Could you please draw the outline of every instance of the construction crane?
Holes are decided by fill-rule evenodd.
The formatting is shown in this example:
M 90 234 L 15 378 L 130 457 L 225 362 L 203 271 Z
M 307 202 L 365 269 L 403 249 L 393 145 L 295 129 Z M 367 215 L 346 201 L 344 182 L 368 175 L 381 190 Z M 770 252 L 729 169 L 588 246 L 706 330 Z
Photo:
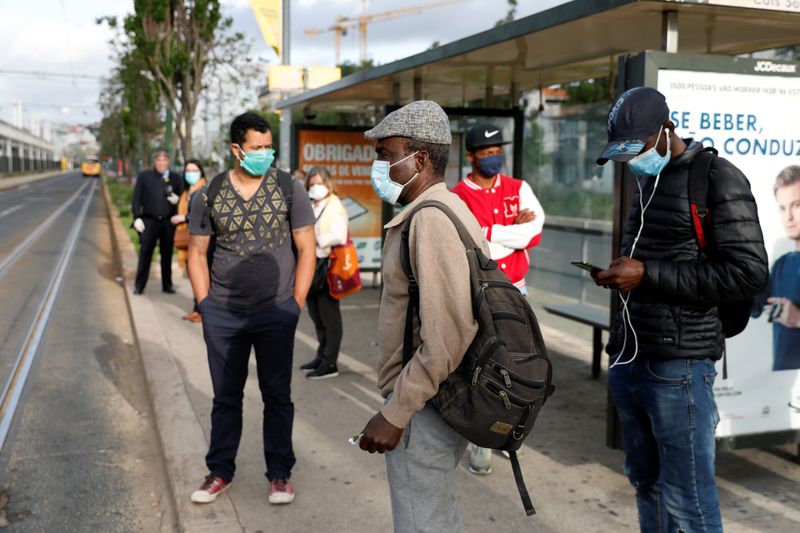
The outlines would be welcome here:
M 338 16 L 333 25 L 327 28 L 308 28 L 303 31 L 308 35 L 313 36 L 330 32 L 334 32 L 335 59 L 336 65 L 340 65 L 341 37 L 348 33 L 348 29 L 358 26 L 360 39 L 359 44 L 361 63 L 366 62 L 368 58 L 367 47 L 367 23 L 382 21 L 419 13 L 427 9 L 448 5 L 464 1 L 465 0 L 444 0 L 427 4 L 370 14 L 353 17 Z

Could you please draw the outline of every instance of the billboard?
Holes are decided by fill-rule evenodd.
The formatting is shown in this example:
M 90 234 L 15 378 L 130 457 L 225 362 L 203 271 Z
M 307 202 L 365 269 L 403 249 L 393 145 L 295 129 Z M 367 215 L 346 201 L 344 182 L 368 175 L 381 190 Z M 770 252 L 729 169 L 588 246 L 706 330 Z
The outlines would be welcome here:
M 735 164 L 749 179 L 757 204 L 770 264 L 770 288 L 757 301 L 747 327 L 743 333 L 726 341 L 728 379 L 722 379 L 722 361 L 718 366 L 718 374 L 714 389 L 721 420 L 717 430 L 717 437 L 723 437 L 785 431 L 800 429 L 800 166 L 800 136 L 796 127 L 800 120 L 800 69 L 796 63 L 761 60 L 729 60 L 733 72 L 662 69 L 658 71 L 657 87 L 666 97 L 677 132 L 683 137 L 691 137 L 717 149 L 720 155 Z
M 315 166 L 324 166 L 329 171 L 337 189 L 337 193 L 347 210 L 349 221 L 349 229 L 358 253 L 359 266 L 363 269 L 376 269 L 380 268 L 382 226 L 381 221 L 381 201 L 375 194 L 370 183 L 371 166 L 375 158 L 374 143 L 363 138 L 363 130 L 344 131 L 330 129 L 298 128 L 296 144 L 298 167 L 306 171 Z

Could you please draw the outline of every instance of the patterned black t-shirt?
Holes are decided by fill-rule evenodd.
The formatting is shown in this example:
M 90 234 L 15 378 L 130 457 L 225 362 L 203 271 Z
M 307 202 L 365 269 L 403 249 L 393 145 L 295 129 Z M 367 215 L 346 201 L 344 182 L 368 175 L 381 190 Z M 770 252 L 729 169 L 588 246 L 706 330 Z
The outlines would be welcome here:
M 190 211 L 189 232 L 195 235 L 215 235 L 216 243 L 212 265 L 210 295 L 219 303 L 236 307 L 252 308 L 280 304 L 293 295 L 295 258 L 292 248 L 291 230 L 310 225 L 315 221 L 310 201 L 302 183 L 293 179 L 292 214 L 287 213 L 287 206 L 274 170 L 267 175 L 254 195 L 245 201 L 234 188 L 227 172 L 215 178 L 224 180 L 213 204 L 210 224 L 202 227 L 202 214 L 206 211 L 207 185 L 194 195 Z

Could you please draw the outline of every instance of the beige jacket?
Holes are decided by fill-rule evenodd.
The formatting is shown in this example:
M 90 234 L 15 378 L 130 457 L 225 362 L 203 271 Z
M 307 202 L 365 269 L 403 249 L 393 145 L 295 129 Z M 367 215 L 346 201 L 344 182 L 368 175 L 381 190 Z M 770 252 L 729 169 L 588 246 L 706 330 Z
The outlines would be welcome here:
M 435 395 L 441 382 L 458 366 L 477 331 L 477 324 L 473 318 L 469 280 L 469 269 L 464 247 L 455 228 L 446 215 L 436 208 L 424 208 L 414 216 L 409 235 L 411 265 L 420 289 L 420 325 L 415 322 L 414 341 L 415 355 L 406 367 L 402 367 L 403 340 L 408 297 L 408 281 L 402 269 L 400 257 L 402 228 L 409 212 L 419 203 L 428 199 L 441 201 L 452 209 L 487 256 L 489 252 L 482 230 L 465 204 L 442 183 L 430 187 L 385 226 L 387 230 L 383 251 L 381 269 L 384 283 L 379 318 L 379 344 L 378 385 L 384 397 L 392 396 L 382 410 L 384 417 L 396 427 L 404 428 L 413 414 L 422 409 L 427 401 Z

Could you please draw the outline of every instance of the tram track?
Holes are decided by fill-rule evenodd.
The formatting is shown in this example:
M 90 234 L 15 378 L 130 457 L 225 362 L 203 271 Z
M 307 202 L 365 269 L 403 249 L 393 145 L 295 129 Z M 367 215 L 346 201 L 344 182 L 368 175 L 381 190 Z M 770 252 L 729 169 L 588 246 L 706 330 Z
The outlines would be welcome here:
M 59 209 L 55 211 L 9 254 L 0 263 L 0 279 L 25 252 L 81 194 L 88 190 L 77 217 L 73 224 L 51 274 L 45 290 L 39 302 L 32 320 L 0 394 L 0 451 L 3 448 L 38 350 L 71 259 L 87 213 L 97 187 L 96 181 L 82 185 Z

